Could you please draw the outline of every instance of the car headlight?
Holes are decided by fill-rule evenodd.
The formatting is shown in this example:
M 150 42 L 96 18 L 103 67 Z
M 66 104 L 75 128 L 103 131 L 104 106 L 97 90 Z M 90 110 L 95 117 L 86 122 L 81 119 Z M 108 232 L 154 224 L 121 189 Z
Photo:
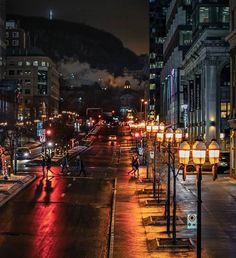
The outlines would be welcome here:
M 29 153 L 24 153 L 24 157 L 28 157 L 29 155 Z
M 219 162 L 219 166 L 226 167 L 228 166 L 228 163 L 226 162 Z

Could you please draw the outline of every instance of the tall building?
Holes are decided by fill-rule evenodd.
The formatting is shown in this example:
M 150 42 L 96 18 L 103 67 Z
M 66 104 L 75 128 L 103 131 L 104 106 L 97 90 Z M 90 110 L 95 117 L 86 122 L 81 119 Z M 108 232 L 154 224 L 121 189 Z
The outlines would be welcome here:
M 220 134 L 227 134 L 228 130 L 228 125 L 227 121 L 230 113 L 230 81 L 229 58 L 229 48 L 225 38 L 229 31 L 229 7 L 228 0 L 194 0 L 192 3 L 192 11 L 193 23 L 192 32 L 193 42 L 189 50 L 184 57 L 183 66 L 184 80 L 182 81 L 186 98 L 186 105 L 188 113 L 188 121 L 186 124 L 191 141 L 198 137 L 202 137 L 208 142 L 213 138 L 220 139 Z
M 25 48 L 30 46 L 30 41 L 29 36 L 19 25 L 19 21 L 11 20 L 7 20 L 6 23 L 6 44 L 7 48 L 18 48 L 25 49 Z
M 231 74 L 230 81 L 231 97 L 230 102 L 231 108 L 229 124 L 231 129 L 230 138 L 230 175 L 235 178 L 236 178 L 235 162 L 236 160 L 236 147 L 235 149 L 236 141 L 236 1 L 232 0 L 230 0 L 230 32 L 226 39 L 229 42 L 230 46 L 230 57 L 231 63 L 230 61 L 231 67 L 230 65 Z
M 54 62 L 40 50 L 36 48 L 24 49 L 8 49 L 7 56 L 7 67 L 6 78 L 9 80 L 18 80 L 19 84 L 18 107 L 18 120 L 24 120 L 45 119 L 54 114 L 57 114 L 59 109 L 59 75 L 56 69 Z
M 192 42 L 192 35 L 191 0 L 171 0 L 167 10 L 166 19 L 166 39 L 163 46 L 164 65 L 161 74 L 161 80 L 162 84 L 161 89 L 161 94 L 162 108 L 161 117 L 164 117 L 165 123 L 174 127 L 183 127 L 184 121 L 183 113 L 184 113 L 182 108 L 184 104 L 184 92 L 182 80 L 182 64 L 184 57 Z
M 149 24 L 150 36 L 149 67 L 150 75 L 149 80 L 150 84 L 149 85 L 149 111 L 156 111 L 156 114 L 160 114 L 161 107 L 160 103 L 160 99 L 161 71 L 163 67 L 163 44 L 166 38 L 166 32 L 165 28 L 167 27 L 165 25 L 166 13 L 169 0 L 149 0 L 150 23 Z
M 5 60 L 6 43 L 5 42 L 5 0 L 0 0 L 0 80 L 4 78 Z

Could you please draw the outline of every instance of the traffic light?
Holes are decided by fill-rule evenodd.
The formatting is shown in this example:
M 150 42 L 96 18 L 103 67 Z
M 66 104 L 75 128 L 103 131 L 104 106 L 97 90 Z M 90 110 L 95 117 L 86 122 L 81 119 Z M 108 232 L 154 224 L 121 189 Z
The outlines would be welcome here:
M 140 136 L 139 132 L 135 132 L 135 137 L 137 138 L 141 137 Z
M 46 136 L 48 137 L 52 136 L 52 130 L 50 129 L 46 129 Z

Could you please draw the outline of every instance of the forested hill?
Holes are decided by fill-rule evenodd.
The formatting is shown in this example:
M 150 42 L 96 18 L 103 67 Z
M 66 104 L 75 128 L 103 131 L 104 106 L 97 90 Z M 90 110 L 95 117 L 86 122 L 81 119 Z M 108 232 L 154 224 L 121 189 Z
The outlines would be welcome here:
M 70 22 L 59 20 L 50 20 L 39 17 L 29 17 L 14 15 L 8 15 L 8 19 L 16 19 L 20 21 L 20 27 L 29 32 L 30 38 L 31 46 L 40 48 L 50 57 L 55 61 L 58 61 L 66 57 L 71 57 L 82 62 L 88 62 L 93 68 L 106 69 L 112 73 L 119 74 L 122 72 L 124 67 L 126 67 L 130 70 L 135 70 L 141 68 L 140 59 L 134 52 L 124 47 L 121 41 L 111 34 L 84 24 Z

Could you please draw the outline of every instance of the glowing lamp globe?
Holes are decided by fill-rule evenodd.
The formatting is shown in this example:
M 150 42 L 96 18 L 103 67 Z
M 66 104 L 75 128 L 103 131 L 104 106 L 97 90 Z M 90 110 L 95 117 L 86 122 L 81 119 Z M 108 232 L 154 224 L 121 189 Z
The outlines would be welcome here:
M 152 126 L 151 125 L 147 125 L 146 128 L 146 129 L 147 132 L 151 132 L 152 130 Z
M 182 140 L 182 138 L 183 134 L 181 129 L 179 127 L 177 130 L 176 128 L 175 135 L 175 139 L 177 143 L 181 142 Z
M 164 131 L 165 129 L 165 124 L 162 122 L 161 122 L 159 127 L 161 131 Z
M 179 163 L 185 165 L 187 165 L 189 163 L 190 153 L 190 146 L 188 142 L 186 141 L 184 141 L 184 142 L 180 144 L 179 151 Z
M 215 164 L 219 163 L 220 149 L 218 144 L 215 139 L 212 139 L 212 140 L 208 148 L 209 154 L 209 160 L 211 164 Z
M 169 128 L 166 130 L 166 132 L 165 137 L 167 142 L 172 142 L 173 140 L 174 132 L 173 134 L 173 129 Z
M 164 134 L 163 131 L 158 131 L 156 135 L 156 140 L 159 142 L 163 142 L 164 138 Z
M 205 163 L 206 155 L 206 146 L 204 142 L 200 140 L 198 141 L 196 141 L 193 145 L 192 150 L 193 162 L 197 165 L 203 165 Z

